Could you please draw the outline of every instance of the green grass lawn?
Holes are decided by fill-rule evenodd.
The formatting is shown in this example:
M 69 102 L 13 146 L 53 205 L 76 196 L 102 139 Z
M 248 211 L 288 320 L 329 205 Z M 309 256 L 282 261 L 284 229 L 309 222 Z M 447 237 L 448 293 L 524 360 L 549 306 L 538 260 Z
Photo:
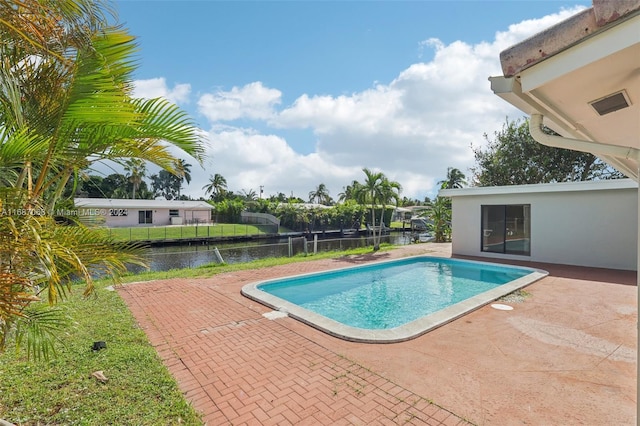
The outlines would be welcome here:
M 70 299 L 58 305 L 71 320 L 71 325 L 60 338 L 55 359 L 48 361 L 27 361 L 22 350 L 18 355 L 12 348 L 0 356 L 0 418 L 22 425 L 103 425 L 107 424 L 152 425 L 201 425 L 199 416 L 182 396 L 175 381 L 164 366 L 142 330 L 138 328 L 126 305 L 116 292 L 106 290 L 104 284 L 97 286 L 95 297 L 82 298 L 82 287 L 76 287 Z M 102 383 L 91 377 L 92 372 L 102 370 L 109 381 Z M 94 341 L 105 341 L 108 348 L 95 352 L 91 350 Z
M 258 235 L 273 232 L 273 226 L 266 226 L 246 224 L 216 224 L 214 225 L 206 225 L 143 227 L 111 228 L 106 229 L 107 233 L 113 238 L 118 241 L 137 241 L 144 240 L 181 239 L 210 237 L 222 237 L 243 236 Z
M 0 356 L 0 418 L 21 425 L 202 425 L 200 417 L 186 401 L 179 390 L 175 381 L 164 366 L 142 330 L 138 328 L 135 321 L 124 302 L 116 292 L 105 290 L 111 282 L 97 282 L 95 295 L 88 298 L 82 298 L 82 286 L 75 286 L 70 298 L 58 305 L 70 319 L 71 325 L 60 338 L 55 359 L 48 361 L 27 361 L 24 351 L 17 353 L 11 348 Z M 123 282 L 143 281 L 177 277 L 208 277 L 218 273 L 244 269 L 262 268 L 288 263 L 371 253 L 371 246 L 342 252 L 325 252 L 314 255 L 263 259 L 254 262 L 224 265 L 212 264 L 197 268 L 162 272 L 150 272 L 124 277 Z M 102 370 L 109 382 L 101 383 L 91 377 L 92 372 Z M 90 350 L 94 341 L 105 341 L 108 348 L 95 352 Z M 390 245 L 383 244 L 382 250 L 389 249 Z

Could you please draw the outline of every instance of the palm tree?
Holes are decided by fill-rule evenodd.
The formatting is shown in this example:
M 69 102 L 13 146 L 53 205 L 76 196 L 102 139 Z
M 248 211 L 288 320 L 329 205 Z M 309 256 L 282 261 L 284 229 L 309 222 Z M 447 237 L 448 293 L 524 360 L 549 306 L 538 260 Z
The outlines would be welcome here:
M 380 184 L 379 194 L 379 198 L 378 200 L 381 205 L 380 217 L 377 241 L 378 249 L 380 244 L 383 227 L 385 226 L 384 219 L 384 215 L 388 204 L 393 204 L 397 208 L 400 198 L 401 185 L 397 182 L 388 180 L 383 174 L 383 178 Z M 375 241 L 374 243 L 374 250 L 375 248 Z
M 365 205 L 369 205 L 371 213 L 371 226 L 375 226 L 375 207 L 377 203 L 378 195 L 379 183 L 382 179 L 383 175 L 382 173 L 375 173 L 364 167 L 363 171 L 365 174 L 365 180 L 364 184 L 359 184 L 356 189 L 353 195 L 356 201 L 360 204 Z M 374 251 L 375 249 L 375 233 L 374 235 Z
M 247 190 L 242 188 L 241 193 L 242 191 L 241 197 L 246 201 L 253 201 L 257 200 L 257 195 L 256 191 L 252 189 Z
M 191 164 L 187 163 L 182 159 L 178 159 L 175 167 L 177 172 L 177 175 L 180 179 L 180 186 L 178 189 L 178 193 L 176 199 L 180 198 L 182 186 L 182 183 L 186 181 L 187 185 L 189 185 L 191 181 Z
M 461 188 L 467 184 L 466 177 L 458 168 L 447 167 L 447 175 L 446 179 L 438 182 L 442 189 L 456 189 Z
M 110 198 L 119 199 L 124 199 L 128 198 L 128 193 L 126 189 L 124 188 L 117 188 L 111 193 Z
M 353 180 L 351 184 L 346 186 L 347 187 L 343 187 L 343 192 L 339 193 L 338 195 L 338 199 L 340 202 L 344 202 L 348 200 L 355 200 L 355 194 L 359 193 L 358 192 L 358 188 L 360 184 L 357 180 Z
M 200 160 L 203 151 L 199 136 L 190 118 L 176 106 L 161 98 L 147 100 L 131 98 L 134 67 L 133 55 L 136 49 L 134 39 L 123 30 L 103 25 L 86 34 L 73 38 L 67 35 L 63 24 L 54 38 L 62 45 L 48 46 L 45 51 L 34 50 L 28 42 L 16 43 L 23 48 L 18 50 L 13 43 L 2 43 L 2 89 L 0 93 L 0 114 L 2 121 L 3 166 L 20 172 L 12 186 L 28 190 L 31 201 L 46 198 L 48 207 L 52 207 L 61 196 L 65 186 L 72 175 L 98 162 L 133 158 L 148 161 L 175 174 L 175 159 L 169 148 L 173 145 Z M 92 3 L 87 0 L 42 1 L 26 0 L 19 3 L 54 19 L 58 18 L 57 12 L 68 15 L 71 3 Z M 3 26 L 0 30 L 3 40 L 16 36 L 11 28 Z M 8 7 L 7 13 L 21 16 L 21 9 Z M 84 13 L 85 9 L 78 4 L 76 13 Z M 29 60 L 36 55 L 40 61 Z M 6 7 L 5 0 L 0 5 Z
M 90 0 L 0 0 L 0 167 L 3 183 L 0 193 L 0 202 L 4 210 L 30 213 L 0 216 L 0 352 L 12 334 L 28 348 L 28 355 L 47 356 L 51 348 L 50 331 L 64 325 L 48 310 L 37 309 L 42 298 L 53 305 L 69 291 L 71 279 L 85 279 L 87 293 L 92 292 L 95 273 L 117 279 L 130 262 L 142 263 L 139 252 L 130 246 L 115 243 L 102 232 L 83 226 L 65 226 L 57 223 L 49 213 L 61 201 L 68 180 L 97 162 L 136 159 L 149 162 L 174 173 L 176 157 L 171 152 L 176 147 L 201 162 L 203 146 L 193 121 L 176 106 L 161 98 L 146 100 L 132 98 L 135 40 L 121 28 L 109 26 L 103 3 Z
M 309 215 L 306 209 L 302 208 L 299 203 L 295 203 L 291 201 L 278 205 L 275 215 L 281 220 L 281 226 L 283 226 L 293 230 L 303 231 L 307 229 L 310 221 Z
M 315 201 L 319 204 L 330 205 L 331 201 L 331 196 L 330 198 L 329 192 L 325 184 L 321 183 L 314 191 L 309 192 L 309 202 L 312 203 Z
M 211 194 L 211 199 L 219 200 L 227 190 L 227 182 L 225 178 L 220 174 L 216 173 L 215 175 L 210 175 L 209 183 L 201 188 L 205 191 L 205 195 Z
M 434 233 L 435 242 L 445 242 L 449 239 L 451 230 L 451 212 L 450 201 L 444 197 L 436 197 L 430 208 L 426 214 L 426 216 L 431 222 L 431 226 Z
M 179 173 L 181 177 L 185 182 L 186 180 L 187 185 L 190 184 L 191 180 L 191 173 L 190 175 L 192 165 L 188 163 L 186 163 L 186 161 L 182 159 L 178 159 L 176 165 L 176 169 Z
M 143 181 L 146 176 L 146 166 L 144 161 L 140 159 L 136 158 L 132 158 L 124 162 L 124 169 L 128 174 L 128 179 L 131 184 L 132 182 L 132 199 L 136 199 L 136 194 L 140 185 Z
M 367 168 L 363 168 L 365 175 L 365 183 L 357 185 L 355 196 L 356 200 L 362 204 L 369 204 L 371 211 L 371 225 L 373 228 L 374 251 L 378 251 L 380 247 L 380 243 L 382 232 L 384 213 L 387 203 L 393 199 L 398 200 L 398 194 L 401 188 L 400 184 L 393 181 L 389 181 L 383 173 L 379 172 L 373 172 Z M 381 204 L 381 211 L 380 224 L 377 236 L 375 230 L 375 210 L 376 206 Z

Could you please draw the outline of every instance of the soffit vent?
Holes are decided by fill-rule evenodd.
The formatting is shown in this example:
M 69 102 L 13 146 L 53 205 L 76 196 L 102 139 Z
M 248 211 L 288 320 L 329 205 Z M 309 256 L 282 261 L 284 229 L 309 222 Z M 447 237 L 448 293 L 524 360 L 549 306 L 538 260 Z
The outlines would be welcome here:
M 609 113 L 614 112 L 627 107 L 631 104 L 626 93 L 623 89 L 622 91 L 611 94 L 597 100 L 590 102 L 590 104 L 595 110 L 598 114 L 602 116 Z

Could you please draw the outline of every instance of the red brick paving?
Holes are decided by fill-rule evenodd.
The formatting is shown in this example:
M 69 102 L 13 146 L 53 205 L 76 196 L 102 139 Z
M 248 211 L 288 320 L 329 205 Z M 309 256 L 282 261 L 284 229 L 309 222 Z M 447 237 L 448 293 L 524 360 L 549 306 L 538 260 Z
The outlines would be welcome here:
M 347 266 L 352 264 L 432 251 L 448 257 L 451 246 L 423 244 L 348 260 L 320 260 L 256 270 L 232 272 L 205 279 L 177 279 L 127 285 L 118 290 L 190 402 L 201 412 L 207 425 L 233 424 L 262 425 L 298 424 L 303 425 L 391 425 L 404 424 L 457 425 L 468 424 L 463 418 L 478 424 L 560 424 L 615 425 L 635 424 L 636 401 L 637 295 L 634 273 L 550 265 L 535 265 L 550 271 L 550 276 L 526 288 L 532 297 L 508 313 L 484 307 L 414 340 L 395 344 L 364 344 L 339 340 L 290 318 L 270 320 L 261 315 L 271 310 L 240 295 L 240 288 L 247 283 L 276 277 Z
M 282 266 L 263 270 L 243 271 L 219 275 L 209 279 L 176 279 L 121 286 L 118 290 L 177 382 L 186 397 L 203 416 L 204 422 L 209 425 L 232 424 L 366 425 L 407 424 L 448 425 L 467 424 L 463 419 L 356 363 L 283 326 L 283 320 L 269 320 L 261 315 L 269 310 L 239 295 L 239 288 L 245 283 L 273 276 L 288 275 L 348 265 L 345 261 L 324 260 Z M 229 292 L 229 286 L 238 291 L 236 298 Z

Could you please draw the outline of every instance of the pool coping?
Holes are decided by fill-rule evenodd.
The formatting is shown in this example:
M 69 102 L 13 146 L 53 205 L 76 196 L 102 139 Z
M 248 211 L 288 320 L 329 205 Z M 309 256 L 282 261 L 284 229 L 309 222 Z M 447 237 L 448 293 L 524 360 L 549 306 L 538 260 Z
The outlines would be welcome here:
M 429 259 L 446 260 L 450 262 L 472 263 L 516 269 L 523 269 L 531 271 L 529 274 L 472 297 L 443 309 L 392 329 L 378 330 L 363 329 L 346 325 L 287 301 L 258 289 L 258 285 L 289 278 L 300 278 L 323 274 L 323 272 L 300 274 L 255 282 L 244 285 L 241 290 L 242 295 L 290 317 L 340 339 L 356 342 L 367 343 L 393 343 L 407 341 L 418 337 L 434 329 L 451 322 L 504 296 L 529 285 L 547 276 L 548 272 L 540 269 L 489 262 L 470 260 L 463 260 L 423 255 L 369 263 L 361 265 L 335 269 L 330 271 L 358 269 L 365 266 L 377 265 L 413 259 Z

